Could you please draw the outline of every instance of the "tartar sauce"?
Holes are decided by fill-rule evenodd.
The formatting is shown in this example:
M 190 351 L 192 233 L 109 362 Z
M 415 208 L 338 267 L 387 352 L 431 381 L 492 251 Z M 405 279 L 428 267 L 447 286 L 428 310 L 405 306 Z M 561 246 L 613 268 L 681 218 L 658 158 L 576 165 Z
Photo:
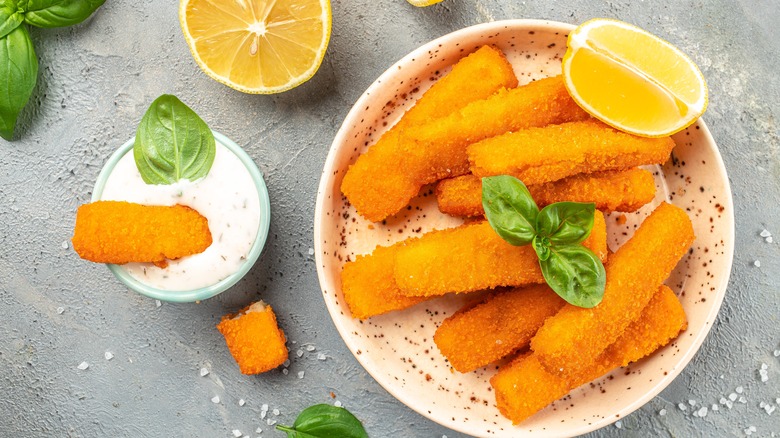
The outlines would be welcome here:
M 159 268 L 150 263 L 129 263 L 122 266 L 129 274 L 141 282 L 156 288 L 175 291 L 184 291 L 213 285 L 238 270 L 245 261 L 257 236 L 260 220 L 260 203 L 257 188 L 249 172 L 237 156 L 217 141 L 214 163 L 209 173 L 203 178 L 192 182 L 183 180 L 171 185 L 149 185 L 143 181 L 134 161 L 132 149 L 121 158 L 109 176 L 101 196 L 101 200 L 127 201 L 147 205 L 159 205 L 168 206 L 179 204 L 193 208 L 208 220 L 213 242 L 204 252 L 176 260 L 170 260 L 167 268 Z

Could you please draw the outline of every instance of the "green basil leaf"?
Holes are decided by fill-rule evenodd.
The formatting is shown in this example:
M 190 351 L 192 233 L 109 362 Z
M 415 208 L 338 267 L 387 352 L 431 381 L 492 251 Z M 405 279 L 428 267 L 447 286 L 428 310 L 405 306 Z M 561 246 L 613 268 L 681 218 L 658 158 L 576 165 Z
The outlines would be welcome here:
M 87 18 L 105 2 L 105 0 L 26 0 L 26 6 L 24 6 L 25 0 L 21 0 L 20 5 L 25 11 L 25 21 L 29 24 L 37 27 L 48 28 L 63 27 L 77 24 L 83 21 Z
M 18 10 L 15 0 L 6 0 L 0 4 L 0 37 L 4 37 L 21 25 L 24 20 L 24 16 L 23 12 Z
M 590 203 L 560 202 L 549 205 L 542 209 L 537 218 L 536 229 L 539 235 L 548 237 L 553 244 L 576 244 L 582 242 L 590 235 L 594 222 L 595 204 Z
M 292 427 L 280 425 L 276 425 L 277 429 L 286 432 L 289 438 L 369 438 L 361 422 L 346 409 L 326 404 L 317 404 L 303 410 L 296 419 Z
M 143 180 L 148 184 L 171 184 L 181 179 L 195 180 L 206 176 L 213 163 L 216 152 L 215 138 L 206 123 L 191 109 L 173 95 L 162 95 L 153 102 L 143 117 L 138 127 L 133 151 L 136 164 Z
M 549 238 L 537 235 L 533 238 L 532 245 L 540 261 L 545 261 L 549 258 L 551 254 L 551 250 L 550 248 L 551 244 Z
M 535 225 L 539 210 L 527 188 L 519 179 L 506 175 L 482 178 L 482 204 L 488 221 L 497 234 L 510 244 L 520 246 L 529 244 L 536 234 Z
M 559 296 L 572 305 L 585 308 L 591 308 L 599 304 L 603 297 L 606 279 L 604 266 L 596 255 L 582 245 L 575 245 L 552 246 L 549 258 L 545 261 L 540 260 L 540 266 L 544 277 L 547 283 Z
M 0 40 L 0 78 L 4 78 L 0 83 L 0 136 L 9 141 L 13 138 L 14 129 L 19 113 L 26 104 L 31 96 L 37 80 L 38 68 L 38 62 L 31 39 L 25 26 L 19 26 Z

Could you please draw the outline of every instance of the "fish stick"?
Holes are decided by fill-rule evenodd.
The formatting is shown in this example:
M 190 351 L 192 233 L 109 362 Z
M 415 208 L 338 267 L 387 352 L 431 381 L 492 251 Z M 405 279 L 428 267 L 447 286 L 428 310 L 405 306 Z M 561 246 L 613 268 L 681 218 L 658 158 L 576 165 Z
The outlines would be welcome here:
M 388 247 L 378 247 L 369 255 L 358 256 L 356 260 L 346 263 L 342 271 L 342 292 L 353 317 L 362 320 L 392 311 L 405 309 L 426 300 L 424 297 L 408 297 L 401 294 L 395 282 L 393 272 L 396 250 L 400 247 L 399 243 Z
M 630 323 L 637 319 L 661 283 L 666 279 L 693 242 L 695 237 L 690 219 L 681 208 L 663 202 L 647 217 L 631 238 L 611 256 L 606 264 L 606 283 L 602 303 L 589 309 L 566 305 L 554 316 L 546 320 L 531 342 L 531 348 L 548 371 L 565 375 L 576 374 L 588 366 L 611 344 L 615 341 Z
M 606 212 L 618 211 L 623 212 L 634 212 L 654 199 L 656 189 L 652 173 L 644 169 L 634 168 L 625 171 L 605 172 L 575 175 L 558 181 L 528 186 L 529 191 L 540 208 L 553 203 L 566 201 L 595 203 L 596 209 Z M 483 216 L 481 179 L 470 175 L 440 181 L 437 186 L 436 193 L 439 210 L 443 213 L 455 216 Z
M 278 326 L 276 317 L 271 306 L 261 301 L 246 307 L 236 314 L 225 315 L 216 327 L 224 337 L 229 350 L 243 374 L 258 374 L 273 369 L 284 363 L 288 358 L 288 352 L 284 333 Z
M 149 206 L 119 201 L 98 201 L 80 206 L 77 211 L 75 228 L 72 240 L 73 248 L 81 258 L 95 262 L 121 264 L 132 262 L 149 262 L 165 265 L 167 259 L 172 260 L 205 251 L 212 243 L 212 237 L 208 225 L 208 220 L 190 207 L 180 205 L 170 206 Z
M 540 184 L 561 179 L 576 174 L 615 170 L 623 170 L 642 165 L 663 163 L 668 159 L 675 144 L 671 137 L 645 138 L 618 131 L 599 121 L 587 120 L 516 131 L 482 141 L 468 147 L 468 155 L 472 173 L 479 177 L 498 175 L 513 175 L 528 185 Z
M 518 358 L 511 363 L 501 368 L 491 379 L 491 385 L 495 389 L 497 406 L 501 413 L 516 425 L 576 388 L 605 374 L 614 368 L 625 366 L 646 356 L 668 343 L 687 327 L 687 320 L 682 306 L 674 293 L 667 286 L 661 286 L 653 296 L 639 318 L 627 327 L 620 337 L 580 374 L 568 378 L 549 372 L 541 363 L 537 355 L 532 353 Z
M 402 294 L 408 296 L 437 296 L 452 292 L 462 293 L 504 286 L 519 286 L 545 283 L 536 254 L 531 245 L 513 246 L 502 239 L 490 226 L 488 222 L 484 221 L 451 229 L 430 232 L 418 239 L 404 241 L 402 247 L 398 248 L 395 260 L 395 281 Z M 603 260 L 607 257 L 606 226 L 602 212 L 596 211 L 592 232 L 583 244 Z
M 555 314 L 566 302 L 546 285 L 535 285 L 524 288 L 518 288 L 490 297 L 482 303 L 457 312 L 443 321 L 435 333 L 433 340 L 455 370 L 464 373 L 472 371 L 496 361 L 522 348 L 527 347 L 532 337 L 547 318 Z
M 363 154 L 356 161 L 347 171 L 341 185 L 342 192 L 361 215 L 374 222 L 380 221 L 404 207 L 409 200 L 417 194 L 419 187 L 409 175 L 396 167 L 404 157 L 398 144 L 401 131 L 410 127 L 438 119 L 462 108 L 471 102 L 486 98 L 500 89 L 517 87 L 517 80 L 511 66 L 501 51 L 489 46 L 483 46 L 454 65 L 451 72 L 436 82 L 397 123 Z

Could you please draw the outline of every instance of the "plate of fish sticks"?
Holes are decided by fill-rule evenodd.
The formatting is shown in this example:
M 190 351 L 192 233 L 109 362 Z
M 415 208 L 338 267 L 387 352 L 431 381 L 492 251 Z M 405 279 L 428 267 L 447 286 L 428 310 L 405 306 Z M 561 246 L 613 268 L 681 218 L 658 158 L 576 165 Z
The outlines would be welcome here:
M 671 136 L 648 138 L 620 131 L 592 117 L 572 99 L 560 74 L 571 24 L 534 20 L 508 20 L 469 27 L 427 43 L 391 66 L 355 103 L 334 140 L 321 177 L 315 215 L 315 260 L 325 303 L 345 343 L 368 373 L 398 400 L 424 416 L 454 430 L 479 437 L 576 436 L 609 425 L 642 406 L 672 382 L 693 357 L 712 326 L 726 292 L 734 245 L 734 215 L 729 182 L 717 147 L 702 119 Z M 600 302 L 582 308 L 557 291 L 547 276 L 537 244 L 517 246 L 498 233 L 485 200 L 485 180 L 505 174 L 522 181 L 537 209 L 558 204 L 587 203 L 589 232 L 576 241 L 603 270 Z

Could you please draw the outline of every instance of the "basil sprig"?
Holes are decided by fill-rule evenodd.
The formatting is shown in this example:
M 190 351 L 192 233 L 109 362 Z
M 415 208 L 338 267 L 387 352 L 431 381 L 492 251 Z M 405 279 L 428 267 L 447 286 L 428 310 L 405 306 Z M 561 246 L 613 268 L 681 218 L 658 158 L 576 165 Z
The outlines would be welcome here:
M 9 141 L 13 139 L 15 125 L 19 114 L 30 99 L 37 80 L 38 62 L 26 25 L 45 28 L 70 26 L 81 22 L 90 16 L 106 0 L 0 0 L 0 136 Z
M 148 184 L 171 184 L 182 179 L 196 180 L 205 176 L 212 166 L 216 152 L 215 138 L 208 126 L 195 112 L 173 95 L 161 95 L 149 107 L 138 126 L 133 150 L 135 162 L 143 180 Z
M 303 410 L 298 416 L 292 426 L 277 425 L 276 428 L 287 433 L 288 438 L 369 438 L 361 422 L 345 408 L 324 404 L 317 404 Z
M 497 234 L 512 245 L 519 246 L 531 244 L 537 255 L 542 273 L 548 285 L 567 302 L 578 307 L 591 308 L 600 303 L 603 297 L 606 279 L 604 266 L 595 254 L 581 244 L 590 234 L 594 223 L 595 203 L 558 202 L 547 206 L 540 211 L 527 188 L 519 179 L 506 175 L 482 178 L 482 202 L 488 221 Z

